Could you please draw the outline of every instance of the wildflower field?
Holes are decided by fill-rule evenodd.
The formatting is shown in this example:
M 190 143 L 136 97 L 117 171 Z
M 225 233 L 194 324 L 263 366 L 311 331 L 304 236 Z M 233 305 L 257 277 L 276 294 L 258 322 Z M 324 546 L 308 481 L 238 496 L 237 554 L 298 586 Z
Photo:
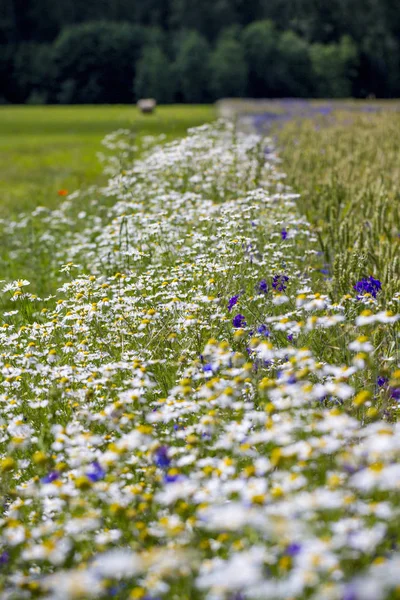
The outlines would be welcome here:
M 8 258 L 2 257 L 4 272 L 10 262 L 21 267 L 21 278 L 2 282 L 0 449 L 2 512 L 0 519 L 0 586 L 3 599 L 267 600 L 390 600 L 400 596 L 400 428 L 397 422 L 400 396 L 399 314 L 400 292 L 399 236 L 400 114 L 391 109 L 364 110 L 311 109 L 307 117 L 271 124 L 267 116 L 253 118 L 250 132 L 232 121 L 219 121 L 190 129 L 186 138 L 170 142 L 146 136 L 137 155 L 137 139 L 127 127 L 105 137 L 103 163 L 106 183 L 61 195 L 57 208 L 40 207 L 0 223 Z

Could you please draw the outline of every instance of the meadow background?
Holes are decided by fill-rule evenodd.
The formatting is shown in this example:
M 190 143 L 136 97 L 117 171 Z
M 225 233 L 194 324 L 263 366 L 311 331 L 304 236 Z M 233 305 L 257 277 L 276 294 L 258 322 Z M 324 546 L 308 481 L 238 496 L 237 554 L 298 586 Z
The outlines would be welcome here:
M 0 216 L 28 209 L 39 204 L 54 208 L 60 200 L 58 191 L 64 189 L 71 191 L 82 186 L 105 181 L 98 155 L 103 149 L 101 143 L 106 135 L 121 128 L 130 128 L 139 145 L 142 137 L 147 135 L 164 136 L 166 141 L 185 135 L 188 127 L 199 125 L 216 118 L 216 110 L 211 106 L 193 106 L 159 107 L 156 114 L 150 117 L 142 114 L 131 106 L 37 107 L 0 107 L 1 134 L 0 139 L 0 189 L 1 193 Z
M 101 0 L 93 1 L 2 0 L 0 11 L 0 597 L 6 600 L 109 600 L 397 600 L 400 588 L 399 518 L 400 446 L 400 209 L 400 11 L 391 1 L 243 0 Z M 158 103 L 154 113 L 143 115 L 134 103 L 142 97 L 153 97 Z

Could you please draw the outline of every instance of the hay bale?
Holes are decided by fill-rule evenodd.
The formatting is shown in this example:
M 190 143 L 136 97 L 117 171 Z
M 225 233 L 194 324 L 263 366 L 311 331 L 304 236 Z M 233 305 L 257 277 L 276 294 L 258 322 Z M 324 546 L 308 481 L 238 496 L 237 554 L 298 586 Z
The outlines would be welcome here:
M 155 99 L 149 98 L 147 99 L 140 99 L 137 103 L 137 105 L 140 110 L 143 114 L 149 114 L 153 113 L 155 109 L 157 104 Z

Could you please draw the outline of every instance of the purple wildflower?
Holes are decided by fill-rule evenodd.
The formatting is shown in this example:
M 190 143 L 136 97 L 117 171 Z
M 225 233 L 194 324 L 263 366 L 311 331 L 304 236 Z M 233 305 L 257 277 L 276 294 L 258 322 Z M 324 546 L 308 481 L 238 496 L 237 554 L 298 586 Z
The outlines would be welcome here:
M 246 326 L 246 323 L 244 315 L 240 314 L 238 314 L 233 318 L 232 322 L 234 327 L 237 328 L 241 328 Z
M 285 275 L 274 275 L 272 281 L 272 287 L 276 290 L 281 292 L 286 290 L 286 284 L 289 280 L 289 277 Z
M 300 543 L 294 542 L 287 546 L 287 547 L 284 553 L 290 556 L 295 556 L 301 552 L 302 547 Z
M 154 453 L 155 459 L 155 464 L 159 467 L 164 468 L 169 466 L 171 461 L 168 455 L 168 448 L 165 446 L 159 446 Z
M 352 465 L 349 463 L 344 463 L 343 465 L 343 469 L 346 473 L 351 474 L 357 473 L 359 469 L 353 465 Z
M 400 388 L 391 388 L 390 390 L 390 394 L 391 398 L 395 400 L 400 401 Z
M 345 588 L 342 598 L 342 600 L 358 600 L 359 597 L 356 592 L 354 588 L 354 586 L 350 585 Z
M 379 376 L 376 381 L 377 385 L 380 387 L 384 386 L 385 384 L 386 382 L 387 384 L 388 379 L 382 376 Z
M 105 474 L 105 471 L 101 466 L 98 461 L 94 461 L 90 466 L 89 470 L 86 474 L 89 480 L 93 481 L 91 482 L 96 482 L 104 478 Z
M 367 277 L 369 278 L 364 278 L 359 281 L 353 286 L 356 291 L 359 295 L 356 297 L 359 299 L 365 294 L 369 294 L 375 298 L 376 298 L 378 292 L 381 290 L 382 286 L 381 282 L 377 279 L 376 279 L 371 276 Z
M 237 304 L 239 296 L 239 294 L 233 296 L 229 299 L 228 306 L 228 311 L 230 312 L 235 305 Z
M 41 479 L 41 482 L 44 483 L 51 483 L 59 478 L 59 472 L 55 471 L 51 471 L 50 473 Z
M 257 286 L 257 290 L 261 293 L 267 293 L 268 291 L 268 285 L 266 279 L 262 279 L 258 284 Z
M 281 236 L 282 240 L 286 240 L 288 235 L 288 233 L 286 229 L 282 229 L 281 234 Z
M 182 476 L 178 474 L 170 475 L 166 474 L 168 475 L 165 475 L 164 480 L 165 483 L 174 483 L 174 482 L 182 480 Z
M 259 326 L 257 330 L 258 333 L 267 337 L 271 334 L 270 333 L 266 325 L 263 324 Z
M 9 554 L 7 551 L 3 551 L 0 555 L 0 565 L 4 565 L 5 564 L 9 561 Z

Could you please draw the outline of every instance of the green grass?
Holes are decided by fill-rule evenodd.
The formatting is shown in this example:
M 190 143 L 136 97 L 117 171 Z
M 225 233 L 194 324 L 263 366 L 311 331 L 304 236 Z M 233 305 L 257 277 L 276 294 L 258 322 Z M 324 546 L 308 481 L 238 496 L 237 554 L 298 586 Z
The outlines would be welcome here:
M 56 106 L 36 107 L 18 106 L 0 108 L 0 216 L 7 216 L 21 211 L 30 210 L 39 205 L 55 207 L 59 201 L 58 189 L 72 190 L 103 181 L 102 168 L 96 153 L 101 151 L 101 141 L 105 135 L 120 128 L 131 128 L 140 136 L 166 134 L 167 139 L 183 136 L 188 128 L 215 119 L 215 114 L 213 106 L 159 106 L 153 115 L 142 115 L 135 106 Z

